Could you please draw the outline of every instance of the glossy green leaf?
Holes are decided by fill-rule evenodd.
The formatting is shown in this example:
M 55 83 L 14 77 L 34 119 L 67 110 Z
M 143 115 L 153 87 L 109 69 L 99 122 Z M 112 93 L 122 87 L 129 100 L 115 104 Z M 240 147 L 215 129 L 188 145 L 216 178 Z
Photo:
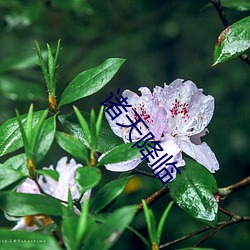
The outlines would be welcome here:
M 154 215 L 151 209 L 149 209 L 145 201 L 143 200 L 142 199 L 143 209 L 144 213 L 148 229 L 148 231 L 150 239 L 152 245 L 155 244 L 157 244 L 157 238 L 156 223 Z
M 113 131 L 111 130 L 109 125 L 104 121 L 102 121 L 102 124 L 100 132 L 99 139 L 97 145 L 97 152 L 103 153 L 106 152 L 119 145 L 124 144 L 122 140 L 122 139 L 115 135 Z M 77 120 L 74 115 L 70 114 L 66 115 L 59 116 L 60 123 L 61 122 L 66 130 L 77 138 L 85 145 L 89 148 L 89 145 L 83 133 L 81 128 L 78 123 Z M 89 114 L 85 113 L 84 112 L 84 116 L 88 119 L 89 119 Z
M 85 145 L 79 140 L 75 137 L 67 133 L 61 132 L 56 132 L 56 139 L 61 148 L 63 149 L 70 154 L 81 163 L 87 165 L 88 165 L 89 161 L 88 160 L 88 153 Z
M 86 243 L 83 248 L 84 250 L 95 249 L 100 249 L 104 250 L 108 249 L 115 243 L 126 228 L 131 222 L 134 218 L 137 207 L 135 206 L 128 206 L 118 209 L 108 216 L 104 223 L 93 228 L 90 232 L 86 240 Z
M 203 166 L 193 160 L 189 159 L 185 159 L 187 165 L 183 168 L 181 168 L 181 174 L 178 174 L 176 179 L 168 184 L 170 191 L 170 195 L 178 205 L 182 209 L 198 220 L 199 220 L 212 227 L 216 227 L 217 223 L 218 205 L 213 195 L 215 193 L 218 191 L 217 184 L 215 179 L 213 175 Z
M 248 0 L 221 0 L 221 3 L 223 7 L 225 7 L 233 9 L 240 11 L 246 11 L 250 10 L 250 1 Z
M 82 72 L 75 77 L 69 84 L 63 92 L 59 106 L 61 106 L 75 101 L 93 94 L 100 90 L 103 87 L 112 79 L 125 60 L 120 58 L 112 58 L 106 60 L 98 66 Z
M 82 168 L 77 168 L 75 176 L 76 183 L 79 191 L 82 194 L 89 189 L 95 187 L 100 181 L 102 177 L 101 170 L 95 167 L 80 167 Z
M 9 249 L 12 250 L 21 250 L 19 249 L 25 250 L 29 250 L 33 249 L 40 250 L 59 250 L 61 249 L 56 242 L 53 237 L 47 234 L 39 233 L 35 232 L 17 231 L 12 231 L 2 228 L 0 228 L 0 233 L 1 237 L 0 241 L 0 249 L 3 250 Z
M 172 206 L 174 202 L 172 201 L 171 201 L 166 208 L 159 222 L 157 229 L 157 243 L 160 244 L 160 243 L 162 232 L 164 225 L 169 213 Z
M 55 136 L 56 126 L 56 117 L 54 116 L 46 120 L 45 121 L 42 128 L 41 134 L 39 138 L 37 153 L 37 160 L 38 162 L 42 160 L 46 155 L 50 148 L 53 142 Z
M 219 63 L 225 62 L 231 59 L 236 57 L 241 54 L 245 51 L 250 47 L 250 16 L 244 18 L 228 27 L 223 31 L 222 32 L 219 36 L 215 46 L 214 57 L 214 62 L 213 66 Z
M 89 126 L 86 120 L 82 114 L 78 109 L 77 107 L 73 106 L 75 112 L 83 133 L 84 137 L 84 139 L 85 137 L 87 142 L 90 148 L 91 145 L 91 135 L 90 131 Z
M 46 101 L 45 93 L 42 87 L 38 84 L 28 82 L 12 77 L 1 76 L 3 77 L 0 77 L 0 93 L 7 98 L 11 100 L 20 101 L 26 101 L 24 102 L 31 101 Z
M 1 192 L 0 195 L 0 208 L 7 213 L 12 216 L 16 216 L 35 215 L 41 214 L 55 216 L 62 216 L 63 214 L 63 210 L 67 208 L 66 207 L 56 200 L 48 196 L 36 194 L 17 193 L 13 192 Z
M 23 154 L 16 155 L 12 157 L 11 157 L 4 162 L 4 165 L 8 166 L 10 168 L 17 170 L 25 175 L 29 176 L 29 172 L 26 165 L 26 156 L 23 152 Z
M 25 175 L 21 173 L 21 172 L 9 167 L 9 166 L 4 165 L 0 164 L 0 190 L 1 190 L 10 185 L 14 183 L 19 180 L 21 180 L 20 181 L 26 177 Z
M 103 157 L 97 165 L 100 166 L 107 164 L 116 163 L 130 160 L 138 158 L 140 158 L 141 154 L 139 149 L 137 147 L 131 148 L 131 146 L 135 143 L 129 143 L 127 144 L 123 144 L 118 146 L 114 148 Z
M 2 156 L 6 154 L 14 151 L 22 147 L 23 143 L 21 135 L 19 128 L 19 125 L 16 117 L 8 120 L 0 126 L 0 156 Z M 33 123 L 33 127 L 37 124 L 42 115 L 44 111 L 37 111 L 39 112 L 34 112 Z M 27 114 L 20 116 L 23 124 L 27 123 L 26 122 Z
M 132 176 L 127 176 L 129 177 L 125 177 L 117 179 L 106 184 L 99 190 L 98 191 L 94 197 L 91 204 L 91 207 L 94 212 L 98 212 L 108 205 L 109 204 L 122 193 L 128 181 Z

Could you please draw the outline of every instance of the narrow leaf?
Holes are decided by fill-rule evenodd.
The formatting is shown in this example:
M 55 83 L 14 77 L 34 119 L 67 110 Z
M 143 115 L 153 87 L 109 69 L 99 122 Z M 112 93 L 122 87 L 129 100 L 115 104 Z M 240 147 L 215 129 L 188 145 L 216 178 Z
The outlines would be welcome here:
M 73 106 L 74 109 L 78 120 L 81 126 L 83 134 L 87 141 L 90 146 L 91 144 L 91 135 L 89 127 L 87 122 L 81 113 L 78 109 L 77 107 Z
M 14 151 L 22 147 L 23 146 L 23 142 L 19 127 L 18 119 L 16 118 L 12 118 L 3 123 L 0 127 L 0 156 L 2 156 L 6 154 Z M 43 111 L 37 111 L 39 112 L 34 112 L 33 119 L 33 127 L 37 124 L 39 120 L 42 115 Z M 24 127 L 26 122 L 27 117 L 27 114 L 19 116 L 23 125 Z
M 104 222 L 104 223 L 98 226 L 94 227 L 91 228 L 93 228 L 90 232 L 86 240 L 86 243 L 83 248 L 84 250 L 95 249 L 99 249 L 103 250 L 110 249 L 114 244 L 126 228 L 131 222 L 134 218 L 137 207 L 135 206 L 126 206 L 117 210 L 108 216 L 108 217 Z
M 160 240 L 161 238 L 162 232 L 165 222 L 166 219 L 172 206 L 174 202 L 172 200 L 168 205 L 163 214 L 158 225 L 157 232 L 157 242 L 158 246 L 160 244 Z
M 126 161 L 138 158 L 140 158 L 141 154 L 139 149 L 137 147 L 131 148 L 131 146 L 135 143 L 129 143 L 127 144 L 123 144 L 116 147 L 102 157 L 100 161 L 97 165 L 98 166 L 114 163 Z
M 91 207 L 94 212 L 98 212 L 104 208 L 109 204 L 122 193 L 128 181 L 132 176 L 130 176 L 126 177 L 120 178 L 110 182 L 105 185 L 99 190 L 97 192 L 92 201 L 91 206 Z
M 80 167 L 82 168 L 77 168 L 75 176 L 76 183 L 79 191 L 82 194 L 89 189 L 95 187 L 100 181 L 102 177 L 100 169 L 93 167 Z
M 61 148 L 63 149 L 70 154 L 81 163 L 87 165 L 88 165 L 89 160 L 88 159 L 88 153 L 86 148 L 84 144 L 81 142 L 75 137 L 69 134 L 62 132 L 56 132 L 56 139 Z
M 0 244 L 0 249 L 23 250 L 28 250 L 32 249 L 41 250 L 47 250 L 51 249 L 55 250 L 59 250 L 61 249 L 58 245 L 54 239 L 54 238 L 47 234 L 32 232 L 27 233 L 26 231 L 11 231 L 6 229 L 0 228 L 0 233 L 2 241 Z
M 16 193 L 10 192 L 1 192 L 0 195 L 0 208 L 7 213 L 12 216 L 38 215 L 41 214 L 55 216 L 62 216 L 63 214 L 63 210 L 66 209 L 61 203 L 51 197 L 37 194 Z
M 125 60 L 118 58 L 113 58 L 105 60 L 101 65 L 94 68 L 84 71 L 76 76 L 63 92 L 59 106 L 62 106 L 93 94 L 100 90 L 103 87 L 112 79 Z

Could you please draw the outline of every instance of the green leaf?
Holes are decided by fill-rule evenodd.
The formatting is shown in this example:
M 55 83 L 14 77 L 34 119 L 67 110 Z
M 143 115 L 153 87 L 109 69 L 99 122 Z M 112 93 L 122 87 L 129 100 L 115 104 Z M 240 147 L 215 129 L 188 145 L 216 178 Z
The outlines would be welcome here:
M 81 126 L 82 131 L 84 135 L 84 137 L 85 137 L 89 147 L 91 146 L 91 135 L 90 130 L 88 124 L 86 120 L 79 110 L 78 109 L 77 107 L 73 106 L 74 109 L 78 120 Z
M 214 62 L 213 66 L 219 63 L 225 62 L 240 55 L 250 47 L 250 16 L 249 16 L 245 18 L 244 18 L 228 27 L 220 34 L 216 43 L 214 53 Z
M 87 226 L 88 210 L 88 201 L 85 201 L 83 204 L 82 212 L 80 216 L 75 216 L 65 217 L 65 218 L 62 223 L 62 230 L 64 241 L 67 247 L 67 249 L 77 250 L 81 244 L 82 239 L 86 231 Z
M 86 148 L 84 144 L 75 137 L 67 133 L 61 132 L 56 132 L 56 139 L 61 148 L 63 149 L 70 154 L 81 163 L 84 164 L 88 165 L 89 162 L 88 157 L 88 153 Z
M 6 154 L 14 151 L 22 147 L 23 143 L 21 135 L 19 128 L 19 125 L 16 117 L 8 120 L 0 126 L 0 156 L 2 156 Z M 33 117 L 33 127 L 37 124 L 42 115 L 44 111 L 37 111 L 39 112 L 34 112 Z M 24 124 L 25 124 L 27 118 L 27 114 L 20 116 L 23 125 Z
M 116 163 L 130 160 L 138 158 L 141 156 L 140 150 L 136 147 L 132 148 L 130 147 L 135 144 L 133 143 L 129 143 L 127 144 L 123 144 L 118 146 L 114 148 L 103 157 L 97 165 L 97 166 L 101 166 L 107 164 Z
M 117 240 L 123 232 L 128 225 L 130 224 L 133 219 L 134 218 L 137 207 L 135 206 L 127 206 L 117 210 L 108 216 L 104 223 L 93 228 L 90 232 L 86 240 L 86 243 L 83 248 L 84 250 L 95 249 L 100 249 L 105 250 L 110 248 Z
M 32 83 L 18 79 L 17 79 L 13 77 L 2 76 L 1 78 L 0 76 L 0 93 L 10 100 L 21 101 L 26 101 L 24 102 L 31 101 L 38 101 L 42 102 L 46 100 L 42 86 L 38 85 L 39 84 Z
M 142 199 L 143 208 L 146 221 L 148 229 L 148 231 L 152 245 L 155 244 L 157 244 L 157 238 L 156 227 L 156 223 L 154 215 L 151 209 L 149 209 L 145 201 L 143 200 Z
M 66 207 L 56 200 L 48 196 L 36 194 L 17 193 L 13 192 L 1 192 L 0 195 L 0 208 L 7 213 L 12 216 L 38 215 L 41 214 L 53 216 L 62 216 L 63 214 L 63 210 L 67 208 Z
M 94 212 L 98 212 L 104 208 L 109 204 L 122 193 L 128 181 L 132 176 L 127 176 L 129 177 L 125 177 L 117 179 L 108 183 L 98 190 L 92 201 L 91 205 L 92 209 Z
M 100 181 L 102 177 L 102 175 L 100 169 L 93 167 L 80 167 L 82 168 L 77 168 L 75 176 L 76 183 L 79 191 L 82 194 L 89 189 L 95 187 Z
M 49 177 L 54 180 L 57 181 L 58 181 L 59 177 L 59 173 L 55 170 L 49 169 L 38 169 L 40 170 L 36 170 L 36 172 L 37 174 Z
M 250 10 L 250 1 L 248 0 L 236 0 L 238 1 L 232 0 L 221 0 L 221 3 L 223 7 L 225 7 L 233 9 L 240 11 L 246 11 Z
M 213 195 L 213 194 L 218 192 L 217 184 L 215 179 L 213 175 L 203 166 L 193 160 L 189 159 L 185 159 L 187 165 L 181 170 L 181 174 L 177 175 L 176 180 L 167 184 L 170 190 L 170 194 L 173 199 L 178 205 L 182 209 L 198 220 L 203 222 L 209 226 L 216 227 L 217 223 L 218 205 Z
M 166 219 L 172 206 L 174 202 L 172 201 L 171 201 L 166 208 L 162 216 L 158 225 L 157 232 L 157 244 L 160 244 L 160 240 L 161 238 L 162 232 L 165 222 Z
M 115 147 L 124 143 L 121 138 L 120 138 L 114 134 L 107 122 L 103 121 L 102 124 L 101 128 L 98 142 L 97 147 L 97 152 L 103 153 L 108 151 Z M 81 141 L 85 146 L 89 148 L 89 145 L 83 133 L 81 128 L 77 122 L 77 120 L 72 112 L 71 114 L 59 116 L 59 119 L 63 126 L 69 133 L 73 135 Z M 89 114 L 85 113 L 84 114 L 85 117 L 89 118 Z
M 61 249 L 58 245 L 54 239 L 54 238 L 49 235 L 44 234 L 35 232 L 17 231 L 11 231 L 6 229 L 0 228 L 1 241 L 0 245 L 0 249 L 23 250 L 28 250 L 32 249 L 41 250 L 59 250 Z
M 96 123 L 96 137 L 97 141 L 98 141 L 101 129 L 102 123 L 103 119 L 102 121 L 104 110 L 104 106 L 102 106 L 99 113 Z
M 20 180 L 20 181 L 26 177 L 26 176 L 19 171 L 16 170 L 9 167 L 5 165 L 0 164 L 0 190 L 1 190 L 10 185 Z
M 10 168 L 17 170 L 27 176 L 29 175 L 29 172 L 27 168 L 26 161 L 27 159 L 25 153 L 21 154 L 14 156 L 10 158 L 4 162 L 4 165 L 9 167 Z
M 106 60 L 98 66 L 82 72 L 75 77 L 69 84 L 63 92 L 59 106 L 62 106 L 93 94 L 100 90 L 103 87 L 112 79 L 125 60 L 120 58 L 112 58 Z
M 62 233 L 65 245 L 66 245 L 67 249 L 72 250 L 77 250 L 77 244 L 76 239 L 77 227 L 79 219 L 78 216 L 71 216 L 69 217 L 65 217 L 62 223 Z
M 45 157 L 51 146 L 53 142 L 55 136 L 56 126 L 56 117 L 54 116 L 46 120 L 45 121 L 43 125 L 41 133 L 39 139 L 37 151 L 37 161 L 39 162 Z
M 96 145 L 97 141 L 96 134 L 96 116 L 94 110 L 95 109 L 91 109 L 90 118 L 90 124 L 89 128 L 90 127 L 91 143 L 91 148 L 94 152 L 96 149 Z

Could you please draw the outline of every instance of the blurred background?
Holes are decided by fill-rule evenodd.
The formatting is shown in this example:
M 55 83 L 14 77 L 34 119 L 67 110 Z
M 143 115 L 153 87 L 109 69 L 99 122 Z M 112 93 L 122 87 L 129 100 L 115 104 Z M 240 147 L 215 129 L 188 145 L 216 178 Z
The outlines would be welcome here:
M 139 87 L 146 86 L 152 90 L 156 85 L 161 86 L 165 83 L 169 84 L 176 78 L 190 79 L 207 94 L 214 96 L 216 101 L 214 117 L 208 127 L 209 132 L 204 139 L 216 154 L 220 164 L 220 169 L 215 175 L 219 187 L 225 187 L 244 178 L 250 174 L 249 144 L 250 102 L 249 66 L 238 58 L 212 68 L 214 44 L 223 27 L 215 9 L 211 6 L 207 6 L 208 1 L 156 0 L 109 0 L 103 1 L 91 0 L 0 0 L 0 124 L 15 115 L 15 107 L 22 113 L 26 113 L 31 102 L 35 103 L 35 110 L 46 109 L 46 89 L 42 73 L 37 63 L 34 40 L 38 41 L 42 49 L 46 50 L 46 43 L 50 44 L 52 48 L 56 47 L 57 40 L 61 39 L 62 48 L 59 58 L 59 65 L 57 73 L 57 94 L 58 100 L 69 82 L 80 72 L 98 65 L 107 58 L 116 57 L 126 58 L 125 63 L 111 82 L 96 94 L 75 103 L 79 108 L 87 112 L 93 107 L 97 112 L 100 107 L 100 102 L 106 99 L 111 91 L 130 89 L 137 92 Z M 247 249 L 249 245 L 250 223 L 243 223 L 225 228 L 201 246 L 206 247 L 213 247 L 217 249 Z M 161 243 L 167 242 L 205 226 L 193 219 L 175 205 L 170 212 Z M 122 196 L 113 206 L 137 203 L 162 187 L 161 183 L 155 178 L 138 176 L 131 182 Z M 246 189 L 233 194 L 220 203 L 221 207 L 239 215 L 250 215 L 249 190 Z M 145 249 L 140 240 L 129 232 L 126 232 L 112 249 Z M 65 153 L 55 143 L 40 167 L 55 164 Z M 152 207 L 158 220 L 170 200 L 167 195 L 156 202 Z M 133 226 L 146 236 L 147 234 L 143 213 L 136 217 Z M 232 23 L 250 14 L 249 12 L 239 12 L 227 9 L 226 13 Z M 168 249 L 174 249 L 193 245 L 200 237 L 195 237 Z M 103 170 L 106 179 L 116 178 L 118 174 Z M 1 226 L 13 226 L 1 214 Z M 72 105 L 61 108 L 62 113 L 72 112 Z M 220 215 L 219 220 L 228 219 Z M 140 169 L 148 170 L 143 164 Z

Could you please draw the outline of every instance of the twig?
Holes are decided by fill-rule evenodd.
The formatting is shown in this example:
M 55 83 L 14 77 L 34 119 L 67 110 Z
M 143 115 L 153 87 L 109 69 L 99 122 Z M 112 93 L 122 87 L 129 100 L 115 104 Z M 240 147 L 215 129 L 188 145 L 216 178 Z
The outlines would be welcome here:
M 219 211 L 220 211 L 231 218 L 233 218 L 235 215 L 225 209 L 221 207 L 218 207 Z
M 238 223 L 250 221 L 250 217 L 248 216 L 236 216 L 236 215 L 229 221 L 225 221 L 222 223 L 215 229 L 210 232 L 206 235 L 193 246 L 193 247 L 197 247 L 198 246 L 208 239 L 210 237 L 219 231 L 228 226 L 234 224 L 238 224 Z
M 134 171 L 142 175 L 148 176 L 151 177 L 156 177 L 154 174 L 144 171 L 136 169 L 134 169 Z
M 167 186 L 164 187 L 157 191 L 147 198 L 145 200 L 146 204 L 149 205 L 151 204 L 161 197 L 170 192 L 169 191 L 169 190 Z M 137 210 L 136 214 L 140 213 L 143 209 L 143 205 L 141 202 L 139 205 L 138 203 Z
M 250 221 L 250 217 L 245 216 L 245 217 L 233 215 L 235 216 L 229 221 L 223 221 L 218 223 L 218 227 L 212 231 L 204 237 L 202 242 L 201 243 L 201 239 L 197 244 L 196 242 L 195 247 L 197 246 L 203 242 L 209 237 L 213 235 L 215 233 L 219 231 L 225 227 L 230 225 L 239 223 L 244 222 Z M 160 245 L 159 248 L 164 248 L 178 243 L 194 236 L 209 230 L 213 229 L 212 227 L 208 226 L 207 226 L 189 234 L 181 237 L 170 242 Z M 206 239 L 204 238 L 207 237 Z
M 225 29 L 226 28 L 231 25 L 230 24 L 230 23 L 226 15 L 225 14 L 225 13 L 221 4 L 221 1 L 219 0 L 211 0 L 211 2 L 215 7 L 221 20 Z M 247 54 L 241 54 L 239 57 L 245 62 L 249 65 L 250 65 L 250 60 Z
M 250 185 L 250 176 L 247 177 L 236 183 L 224 188 L 219 188 L 218 191 L 219 195 L 223 198 L 234 192 L 238 191 Z

